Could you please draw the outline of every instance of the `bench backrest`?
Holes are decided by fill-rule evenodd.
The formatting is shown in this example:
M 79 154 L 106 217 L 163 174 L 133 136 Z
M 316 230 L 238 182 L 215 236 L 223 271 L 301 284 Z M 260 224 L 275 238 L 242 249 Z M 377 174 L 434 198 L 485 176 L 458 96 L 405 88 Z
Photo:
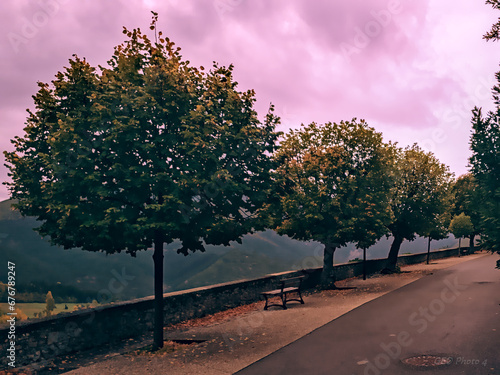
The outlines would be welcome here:
M 290 287 L 297 287 L 300 289 L 302 281 L 304 277 L 302 276 L 297 277 L 289 278 L 281 280 L 281 289 L 287 288 Z

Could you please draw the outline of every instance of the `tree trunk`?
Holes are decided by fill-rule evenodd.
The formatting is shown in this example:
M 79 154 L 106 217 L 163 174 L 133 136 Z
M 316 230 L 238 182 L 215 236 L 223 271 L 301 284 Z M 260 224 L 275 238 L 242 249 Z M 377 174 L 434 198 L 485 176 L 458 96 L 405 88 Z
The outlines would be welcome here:
M 469 238 L 470 240 L 469 250 L 469 254 L 473 254 L 475 250 L 474 247 L 474 241 L 475 235 L 473 234 L 471 234 Z
M 160 231 L 155 232 L 153 261 L 154 263 L 154 293 L 155 297 L 154 302 L 155 309 L 154 318 L 154 328 L 153 351 L 157 350 L 163 347 L 163 281 L 163 241 Z
M 430 260 L 430 249 L 431 241 L 431 237 L 428 238 L 428 242 L 427 257 L 426 264 L 429 264 Z
M 366 280 L 367 273 L 366 256 L 366 248 L 363 248 L 363 280 Z
M 459 246 L 458 255 L 460 258 L 461 254 L 461 236 L 459 239 Z
M 400 248 L 401 245 L 404 239 L 402 236 L 396 235 L 391 246 L 386 265 L 386 267 L 383 271 L 383 273 L 392 273 L 396 271 L 396 268 L 398 256 Z
M 323 268 L 321 275 L 321 279 L 320 284 L 321 289 L 336 289 L 335 282 L 335 278 L 333 265 L 334 257 L 334 253 L 337 248 L 333 245 L 328 243 L 324 245 L 324 249 Z

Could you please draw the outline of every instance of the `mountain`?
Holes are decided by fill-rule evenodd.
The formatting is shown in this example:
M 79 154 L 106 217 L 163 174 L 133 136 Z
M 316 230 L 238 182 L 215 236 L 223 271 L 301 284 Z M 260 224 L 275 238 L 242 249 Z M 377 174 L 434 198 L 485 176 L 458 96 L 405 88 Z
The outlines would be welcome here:
M 40 225 L 34 218 L 24 217 L 10 208 L 12 201 L 2 201 L 0 205 L 0 263 L 6 266 L 8 261 L 15 263 L 17 288 L 21 291 L 31 283 L 43 283 L 54 290 L 57 285 L 77 288 L 87 295 L 95 295 L 97 300 L 122 300 L 141 297 L 153 294 L 153 270 L 152 251 L 140 251 L 135 258 L 123 253 L 108 255 L 104 253 L 83 251 L 79 249 L 66 250 L 57 246 L 53 246 L 32 229 Z M 185 256 L 175 253 L 180 244 L 175 242 L 166 246 L 164 252 L 165 258 L 164 283 L 166 292 L 180 290 L 241 279 L 259 277 L 267 274 L 289 270 L 318 267 L 322 266 L 323 245 L 312 241 L 306 242 L 294 240 L 286 236 L 281 236 L 270 230 L 243 236 L 242 244 L 234 243 L 227 247 L 207 245 L 204 253 L 198 252 Z M 387 257 L 390 241 L 384 238 L 366 252 L 369 259 Z M 361 251 L 350 245 L 336 251 L 335 256 L 336 263 L 346 262 L 350 259 L 362 256 Z M 404 241 L 401 253 L 427 251 L 426 239 L 418 239 L 413 242 Z M 455 245 L 456 240 L 433 241 L 433 248 Z M 0 277 L 0 282 L 6 281 Z M 0 275 L 7 275 L 3 271 Z

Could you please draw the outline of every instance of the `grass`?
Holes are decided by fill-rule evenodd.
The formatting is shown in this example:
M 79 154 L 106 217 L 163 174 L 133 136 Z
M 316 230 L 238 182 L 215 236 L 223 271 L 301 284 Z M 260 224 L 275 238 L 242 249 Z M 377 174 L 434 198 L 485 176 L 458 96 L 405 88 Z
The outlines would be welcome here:
M 45 303 L 16 303 L 15 307 L 21 309 L 30 319 L 34 317 L 34 313 L 40 312 L 44 310 L 46 305 Z M 69 303 L 59 303 L 61 304 L 56 304 L 56 308 L 53 312 L 54 315 L 64 312 L 68 312 L 73 311 L 73 307 L 81 304 Z M 9 311 L 9 305 L 6 303 L 0 303 L 0 310 L 5 313 Z M 67 305 L 68 309 L 65 309 L 65 305 Z

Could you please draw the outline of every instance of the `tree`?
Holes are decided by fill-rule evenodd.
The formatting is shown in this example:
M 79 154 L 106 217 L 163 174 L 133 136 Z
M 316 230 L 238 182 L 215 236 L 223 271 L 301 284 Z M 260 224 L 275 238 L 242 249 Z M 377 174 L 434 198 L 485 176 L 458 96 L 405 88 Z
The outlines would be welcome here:
M 56 307 L 55 301 L 52 295 L 51 291 L 49 291 L 46 296 L 46 309 L 45 309 L 47 317 L 52 315 L 52 312 Z
M 471 140 L 472 157 L 470 158 L 471 170 L 479 186 L 479 194 L 482 198 L 478 207 L 481 217 L 481 242 L 483 247 L 488 248 L 493 251 L 500 252 L 500 142 L 500 85 L 494 86 L 495 96 L 496 112 L 489 112 L 486 118 L 482 117 L 481 109 L 475 108 L 473 111 L 473 132 Z M 497 73 L 497 78 L 500 83 L 500 73 Z
M 14 312 L 10 311 L 16 315 L 9 315 L 5 313 L 2 314 L 0 311 L 0 323 L 4 323 L 8 322 L 8 320 L 13 318 L 14 316 L 15 318 L 15 319 L 20 321 L 22 320 L 26 320 L 29 318 L 28 317 L 19 307 L 15 307 Z
M 447 197 L 450 187 L 452 175 L 447 166 L 439 162 L 437 158 L 431 153 L 426 153 L 415 144 L 404 149 L 399 149 L 396 157 L 394 185 L 392 189 L 391 205 L 394 216 L 394 220 L 388 226 L 390 232 L 394 238 L 391 245 L 384 273 L 394 272 L 396 268 L 398 255 L 402 242 L 406 239 L 411 241 L 415 239 L 416 235 L 428 236 L 434 231 L 432 227 L 439 226 L 440 217 L 445 213 L 448 205 Z
M 427 228 L 422 231 L 421 235 L 428 238 L 428 246 L 426 263 L 429 264 L 430 262 L 430 256 L 431 240 L 439 240 L 447 238 L 449 233 L 450 218 L 450 214 L 449 209 L 445 211 L 434 215 L 427 223 Z
M 500 84 L 496 84 L 493 88 L 493 98 L 496 109 L 490 112 L 483 118 L 481 108 L 473 108 L 471 145 L 472 155 L 470 159 L 471 171 L 477 181 L 479 194 L 482 198 L 481 203 L 478 207 L 481 217 L 481 247 L 500 253 L 500 146 Z M 500 40 L 500 19 L 482 38 L 495 41 Z M 494 8 L 500 10 L 500 0 L 485 0 Z M 500 72 L 495 74 L 498 82 L 500 83 Z M 500 261 L 497 261 L 497 268 L 500 268 Z
M 474 238 L 480 233 L 481 221 L 480 208 L 483 197 L 480 196 L 476 180 L 472 174 L 468 173 L 459 177 L 453 185 L 452 192 L 453 197 L 452 212 L 453 216 L 458 216 L 461 212 L 470 217 L 471 222 L 473 226 L 473 230 L 470 235 L 470 243 L 469 252 L 474 252 Z
M 483 37 L 484 39 L 489 40 L 497 41 L 500 40 L 500 20 L 494 24 L 490 30 Z M 486 0 L 486 4 L 490 4 L 494 9 L 496 9 L 500 10 L 500 0 Z
M 160 32 L 156 35 L 156 12 L 151 26 L 158 40 L 154 43 L 138 29 L 123 31 L 129 39 L 117 47 L 107 67 L 92 68 L 86 61 L 75 56 L 65 70 L 57 74 L 52 86 L 41 82 L 34 98 L 36 110 L 29 113 L 24 136 L 14 138 L 15 152 L 5 153 L 12 180 L 8 185 L 13 198 L 18 199 L 17 209 L 24 215 L 34 216 L 43 223 L 36 231 L 67 249 L 78 247 L 90 251 L 102 251 L 110 254 L 124 251 L 134 256 L 136 252 L 153 247 L 155 308 L 154 349 L 163 347 L 163 246 L 178 239 L 181 244 L 177 252 L 187 255 L 189 251 L 204 251 L 204 244 L 228 244 L 233 240 L 240 241 L 244 234 L 261 228 L 260 212 L 271 188 L 270 172 L 273 168 L 271 156 L 275 149 L 278 135 L 274 130 L 279 121 L 273 114 L 273 106 L 261 124 L 254 109 L 255 95 L 253 90 L 239 92 L 233 77 L 233 66 L 220 67 L 216 64 L 209 72 L 191 66 L 181 56 L 178 48 Z
M 493 87 L 493 98 L 496 109 L 487 113 L 483 119 L 481 108 L 473 108 L 471 145 L 472 155 L 470 159 L 471 171 L 475 178 L 479 187 L 479 193 L 482 197 L 481 203 L 478 207 L 481 215 L 481 247 L 500 253 L 500 145 L 500 71 L 495 76 L 499 83 Z M 496 41 L 500 40 L 500 21 L 493 25 L 490 31 L 484 35 L 484 39 Z M 487 0 L 486 3 L 492 5 L 493 8 L 500 10 L 500 0 Z
M 456 238 L 459 238 L 459 254 L 461 254 L 461 239 L 464 237 L 470 236 L 473 231 L 474 231 L 474 227 L 472 223 L 471 218 L 463 213 L 453 218 L 450 224 L 450 230 Z
M 273 222 L 271 226 L 280 234 L 284 234 L 299 240 L 313 240 L 324 244 L 323 272 L 321 278 L 321 287 L 326 288 L 333 288 L 335 279 L 333 272 L 333 258 L 335 249 L 353 241 L 358 248 L 368 248 L 387 232 L 386 226 L 391 220 L 388 193 L 391 185 L 390 174 L 386 173 L 392 162 L 392 148 L 382 142 L 382 135 L 368 126 L 364 120 L 358 122 L 354 119 L 349 122 L 318 124 L 312 123 L 296 131 L 292 130 L 287 134 L 275 156 L 278 165 L 275 176 L 277 187 L 275 196 L 270 205 L 273 211 Z

